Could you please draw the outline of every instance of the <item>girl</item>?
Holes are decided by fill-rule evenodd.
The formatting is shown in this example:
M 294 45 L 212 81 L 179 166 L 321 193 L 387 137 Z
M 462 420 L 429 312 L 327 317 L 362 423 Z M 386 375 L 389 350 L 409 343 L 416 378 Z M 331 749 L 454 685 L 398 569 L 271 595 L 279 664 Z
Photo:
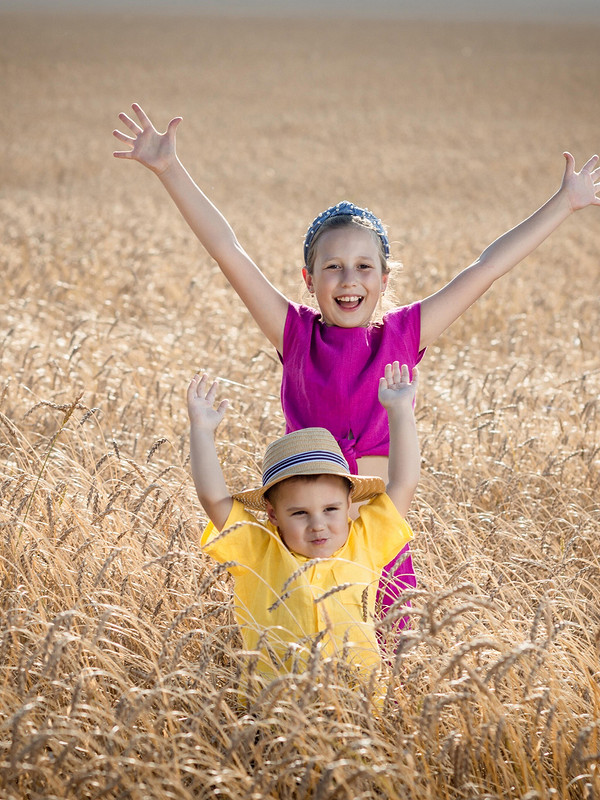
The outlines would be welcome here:
M 159 133 L 138 104 L 132 104 L 138 122 L 123 112 L 118 116 L 131 134 L 115 130 L 112 134 L 131 149 L 115 152 L 114 157 L 139 161 L 157 175 L 201 243 L 217 263 L 279 355 L 283 366 L 281 397 L 288 432 L 305 427 L 325 427 L 334 434 L 354 473 L 381 476 L 386 483 L 389 437 L 385 412 L 377 400 L 377 385 L 386 363 L 398 360 L 412 368 L 420 361 L 425 349 L 500 277 L 508 272 L 552 233 L 572 212 L 590 205 L 600 205 L 598 156 L 593 155 L 577 173 L 572 154 L 565 152 L 566 165 L 561 187 L 538 211 L 489 245 L 477 259 L 440 290 L 420 302 L 387 313 L 380 324 L 370 323 L 380 297 L 388 283 L 389 244 L 383 225 L 372 213 L 345 201 L 324 211 L 309 227 L 305 241 L 305 265 L 302 272 L 308 290 L 315 295 L 320 312 L 291 302 L 273 286 L 243 249 L 227 221 L 194 182 L 176 155 L 175 136 L 182 117 L 172 118 L 165 133 Z M 394 572 L 399 585 L 416 585 L 410 561 L 401 553 L 402 563 L 388 565 L 387 573 Z M 398 590 L 389 579 L 383 584 L 390 587 L 381 600 L 384 613 L 393 601 Z

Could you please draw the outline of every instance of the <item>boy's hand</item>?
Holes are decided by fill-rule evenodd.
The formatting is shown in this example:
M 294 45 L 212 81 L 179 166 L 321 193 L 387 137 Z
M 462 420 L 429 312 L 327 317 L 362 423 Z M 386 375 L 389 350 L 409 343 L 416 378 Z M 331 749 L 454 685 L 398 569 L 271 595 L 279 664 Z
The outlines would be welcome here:
M 221 401 L 217 408 L 213 408 L 218 384 L 216 380 L 208 387 L 209 380 L 206 374 L 201 375 L 196 374 L 192 380 L 187 391 L 187 401 L 190 424 L 197 430 L 206 430 L 214 433 L 222 420 L 229 403 L 228 399 Z
M 391 364 L 386 364 L 384 377 L 380 378 L 378 393 L 380 403 L 389 411 L 394 408 L 407 406 L 412 408 L 416 392 L 418 381 L 418 371 L 416 367 L 413 368 L 413 377 L 411 382 L 409 375 L 409 370 L 407 365 L 403 364 L 401 368 L 397 360 Z
M 114 129 L 113 135 L 121 141 L 131 146 L 131 150 L 113 152 L 114 157 L 128 159 L 137 160 L 158 175 L 164 172 L 173 162 L 176 157 L 175 152 L 175 137 L 176 129 L 183 118 L 177 117 L 172 119 L 169 123 L 165 133 L 159 133 L 154 127 L 150 120 L 140 106 L 134 102 L 132 107 L 139 120 L 139 124 L 123 112 L 119 114 L 119 119 L 132 131 L 133 137 Z
M 568 152 L 563 153 L 566 160 L 565 170 L 561 186 L 561 192 L 565 192 L 568 198 L 571 209 L 575 211 L 590 205 L 600 205 L 600 199 L 597 195 L 600 190 L 600 167 L 596 167 L 600 156 L 594 155 L 587 161 L 579 172 L 575 172 L 575 158 Z

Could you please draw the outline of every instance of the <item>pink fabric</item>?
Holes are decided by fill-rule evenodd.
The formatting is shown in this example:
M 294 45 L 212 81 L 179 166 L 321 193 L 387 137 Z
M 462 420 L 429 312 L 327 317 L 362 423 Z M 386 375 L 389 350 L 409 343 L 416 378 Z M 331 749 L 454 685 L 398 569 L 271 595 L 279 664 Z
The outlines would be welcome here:
M 345 328 L 324 325 L 318 311 L 306 306 L 290 303 L 284 330 L 282 361 L 283 369 L 281 400 L 286 423 L 286 432 L 314 426 L 327 428 L 337 440 L 353 474 L 357 472 L 357 459 L 366 455 L 389 455 L 389 434 L 387 416 L 377 397 L 379 379 L 383 374 L 385 365 L 396 360 L 412 369 L 422 358 L 424 351 L 419 351 L 420 333 L 420 303 L 401 307 L 384 315 L 382 322 L 359 328 Z M 408 546 L 384 569 L 379 589 L 379 601 L 384 615 L 402 591 L 417 586 Z M 401 628 L 406 622 L 405 618 L 398 623 Z

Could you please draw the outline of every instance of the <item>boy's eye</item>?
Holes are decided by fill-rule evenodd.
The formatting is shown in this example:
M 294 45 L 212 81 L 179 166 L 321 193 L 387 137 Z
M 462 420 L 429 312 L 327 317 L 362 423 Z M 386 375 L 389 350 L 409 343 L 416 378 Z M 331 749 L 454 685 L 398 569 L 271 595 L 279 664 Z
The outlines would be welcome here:
M 334 263 L 326 266 L 325 269 L 339 269 L 340 267 L 340 265 L 336 263 Z
M 292 513 L 292 516 L 298 516 L 305 515 L 306 513 L 306 512 L 302 510 L 299 510 Z

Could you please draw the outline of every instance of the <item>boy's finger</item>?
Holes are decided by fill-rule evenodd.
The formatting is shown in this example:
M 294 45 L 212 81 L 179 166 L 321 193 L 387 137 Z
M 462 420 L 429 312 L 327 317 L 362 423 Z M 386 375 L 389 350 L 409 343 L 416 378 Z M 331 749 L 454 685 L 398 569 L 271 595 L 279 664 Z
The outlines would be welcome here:
M 199 374 L 194 375 L 189 384 L 187 389 L 187 393 L 188 399 L 192 399 L 194 395 L 195 397 L 198 382 L 199 380 Z
M 215 398 L 218 386 L 218 381 L 214 380 L 206 395 L 206 400 L 211 404 L 213 403 Z
M 407 364 L 403 364 L 401 368 L 401 382 L 404 383 L 408 383 L 410 382 L 408 365 Z
M 384 378 L 387 384 L 391 383 L 393 375 L 392 370 L 392 365 L 388 363 L 385 367 L 384 374 Z

